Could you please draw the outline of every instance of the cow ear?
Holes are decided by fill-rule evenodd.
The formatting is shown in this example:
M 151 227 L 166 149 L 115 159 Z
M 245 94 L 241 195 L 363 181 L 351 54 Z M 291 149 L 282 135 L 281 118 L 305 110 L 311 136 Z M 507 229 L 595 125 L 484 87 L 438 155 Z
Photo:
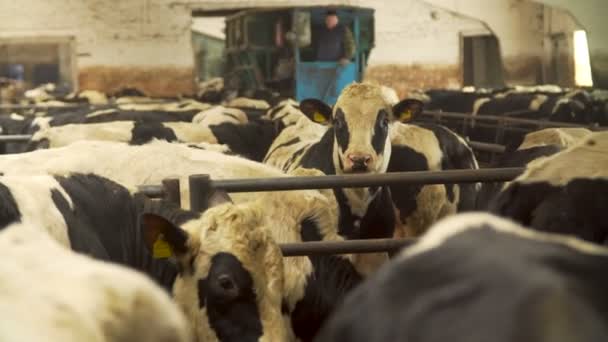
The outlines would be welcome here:
M 156 214 L 146 213 L 141 216 L 143 238 L 146 246 L 152 254 L 153 258 L 160 259 L 176 257 L 178 258 L 186 254 L 188 250 L 187 241 L 189 236 L 186 231 L 175 225 L 165 218 Z
M 404 99 L 398 103 L 393 106 L 394 119 L 403 123 L 412 121 L 415 118 L 422 112 L 424 106 L 423 102 L 415 99 Z
M 208 201 L 208 208 L 210 208 L 226 203 L 233 203 L 232 199 L 226 191 L 216 189 L 209 198 Z
M 331 123 L 332 113 L 332 108 L 328 105 L 322 101 L 317 99 L 306 99 L 300 102 L 300 110 L 310 119 L 314 122 L 321 124 L 328 125 Z

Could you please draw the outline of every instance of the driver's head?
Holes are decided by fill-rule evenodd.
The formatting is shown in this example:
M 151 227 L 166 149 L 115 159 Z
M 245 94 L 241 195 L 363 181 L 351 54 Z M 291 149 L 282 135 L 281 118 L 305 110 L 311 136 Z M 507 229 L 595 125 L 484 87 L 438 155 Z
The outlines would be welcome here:
M 337 14 L 335 10 L 328 10 L 326 13 L 325 21 L 327 29 L 332 29 L 336 27 L 338 24 L 339 20 Z

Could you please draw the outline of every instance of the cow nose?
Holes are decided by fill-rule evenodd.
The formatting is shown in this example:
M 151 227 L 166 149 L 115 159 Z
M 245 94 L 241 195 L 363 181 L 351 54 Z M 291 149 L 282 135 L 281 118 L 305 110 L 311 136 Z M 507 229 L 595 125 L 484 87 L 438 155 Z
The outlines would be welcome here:
M 353 169 L 360 169 L 367 168 L 372 158 L 371 155 L 350 154 L 346 157 L 351 161 L 353 165 Z

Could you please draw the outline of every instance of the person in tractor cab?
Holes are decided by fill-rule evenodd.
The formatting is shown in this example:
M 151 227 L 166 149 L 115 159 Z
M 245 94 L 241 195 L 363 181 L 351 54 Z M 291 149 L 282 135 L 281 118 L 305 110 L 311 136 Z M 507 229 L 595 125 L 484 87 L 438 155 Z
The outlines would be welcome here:
M 340 23 L 336 11 L 331 9 L 326 12 L 325 21 L 325 25 L 321 27 L 317 34 L 316 55 L 318 61 L 337 61 L 342 65 L 348 64 L 354 56 L 356 51 L 355 41 L 352 32 L 347 26 Z

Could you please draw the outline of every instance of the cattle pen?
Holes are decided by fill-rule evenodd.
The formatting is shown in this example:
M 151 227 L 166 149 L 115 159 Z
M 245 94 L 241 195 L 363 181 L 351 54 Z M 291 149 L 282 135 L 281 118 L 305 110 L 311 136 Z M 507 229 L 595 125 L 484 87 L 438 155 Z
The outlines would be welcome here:
M 201 212 L 210 207 L 210 203 L 216 195 L 226 193 L 322 189 L 327 189 L 343 187 L 369 187 L 396 184 L 422 185 L 511 181 L 522 173 L 524 168 L 504 168 L 498 169 L 463 170 L 404 172 L 364 175 L 336 175 L 276 178 L 212 180 L 208 175 L 189 175 L 188 180 L 188 186 L 190 190 L 190 209 Z M 417 239 L 405 238 L 403 239 L 370 239 L 339 241 L 321 241 L 298 243 L 281 244 L 280 247 L 284 257 L 340 254 L 388 252 L 393 253 L 415 242 Z M 180 179 L 171 178 L 163 181 L 161 185 L 141 185 L 137 191 L 151 198 L 163 198 L 180 205 Z

